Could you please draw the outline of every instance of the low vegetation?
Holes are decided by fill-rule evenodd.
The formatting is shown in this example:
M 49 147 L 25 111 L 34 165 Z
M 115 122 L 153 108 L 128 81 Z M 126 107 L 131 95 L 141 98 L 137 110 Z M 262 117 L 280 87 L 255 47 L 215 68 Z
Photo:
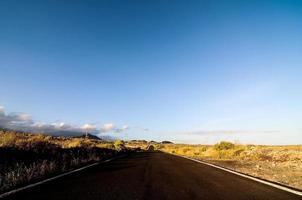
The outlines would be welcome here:
M 111 142 L 81 137 L 76 138 L 58 137 L 49 136 L 41 134 L 34 134 L 17 132 L 4 130 L 0 130 L 0 193 L 19 186 L 42 179 L 49 176 L 73 169 L 92 162 L 100 161 L 127 151 L 123 141 Z
M 140 140 L 125 141 L 119 140 L 112 142 L 95 139 L 92 137 L 57 137 L 40 134 L 34 134 L 10 131 L 4 130 L 0 130 L 0 193 L 56 174 L 76 168 L 86 164 L 103 160 L 127 151 L 132 148 L 139 151 L 150 148 L 161 151 L 191 157 L 197 159 L 204 160 L 227 168 L 297 188 L 302 190 L 302 145 L 290 146 L 241 145 L 223 141 L 214 145 L 202 145 L 174 144 L 168 141 L 159 142 Z
M 223 141 L 214 145 L 199 145 L 177 144 L 160 144 L 154 145 L 157 149 L 165 152 L 188 156 L 196 159 L 205 160 L 212 163 L 234 170 L 254 176 L 262 178 L 300 189 L 302 189 L 302 145 L 284 146 L 247 145 L 234 144 L 232 143 Z

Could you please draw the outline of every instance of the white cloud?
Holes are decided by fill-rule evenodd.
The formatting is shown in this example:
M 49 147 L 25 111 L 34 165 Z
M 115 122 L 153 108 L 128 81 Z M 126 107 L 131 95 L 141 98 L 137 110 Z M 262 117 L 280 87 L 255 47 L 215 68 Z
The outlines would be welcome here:
M 21 122 L 28 122 L 32 121 L 31 116 L 25 113 L 12 113 L 8 114 L 8 117 L 11 118 L 12 121 Z
M 72 125 L 68 124 L 64 122 L 59 122 L 57 123 L 53 123 L 53 124 L 57 129 L 61 129 L 64 130 L 72 128 Z
M 25 113 L 19 113 L 15 112 L 7 114 L 5 112 L 5 108 L 2 106 L 0 106 L 0 128 L 4 128 L 23 131 L 34 132 L 39 132 L 57 135 L 77 135 L 82 134 L 85 132 L 93 133 L 93 134 L 109 132 L 122 132 L 128 130 L 130 126 L 125 125 L 120 128 L 116 127 L 113 123 L 104 124 L 101 128 L 97 128 L 95 124 L 87 123 L 81 126 L 69 124 L 65 122 L 59 121 L 52 123 L 47 123 L 33 120 L 31 116 Z
M 123 125 L 121 129 L 125 130 L 129 129 L 129 126 L 128 125 L 124 125 L 124 127 Z
M 46 126 L 46 124 L 42 122 L 36 122 L 31 125 L 34 127 L 41 128 Z
M 116 128 L 115 127 L 114 132 L 118 133 L 126 131 L 130 129 L 131 128 L 127 125 L 124 125 L 120 128 Z
M 33 122 L 30 115 L 23 113 L 12 113 L 6 114 L 3 106 L 0 106 L 0 127 L 5 128 L 22 128 L 30 126 Z
M 80 128 L 86 131 L 95 131 L 96 130 L 96 126 L 92 124 L 87 124 L 89 123 L 85 124 Z
M 106 124 L 105 124 L 101 127 L 100 132 L 103 133 L 109 132 L 118 133 L 124 132 L 130 129 L 129 125 L 124 125 L 121 127 L 120 128 L 115 126 L 113 123 L 108 123 Z
M 108 132 L 113 130 L 115 126 L 114 125 L 113 123 L 106 123 L 108 124 L 104 124 L 101 129 L 101 132 Z
M 0 117 L 5 115 L 4 107 L 2 106 L 0 106 Z

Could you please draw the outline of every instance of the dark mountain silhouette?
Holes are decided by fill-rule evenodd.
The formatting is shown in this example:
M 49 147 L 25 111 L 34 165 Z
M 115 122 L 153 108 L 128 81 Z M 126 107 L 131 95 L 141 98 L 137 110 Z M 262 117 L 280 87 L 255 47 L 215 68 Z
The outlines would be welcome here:
M 163 141 L 160 143 L 165 144 L 173 144 L 173 142 L 169 141 Z
M 95 135 L 88 133 L 89 134 L 85 134 L 78 136 L 74 136 L 74 138 L 85 138 L 89 139 L 102 140 L 102 139 Z

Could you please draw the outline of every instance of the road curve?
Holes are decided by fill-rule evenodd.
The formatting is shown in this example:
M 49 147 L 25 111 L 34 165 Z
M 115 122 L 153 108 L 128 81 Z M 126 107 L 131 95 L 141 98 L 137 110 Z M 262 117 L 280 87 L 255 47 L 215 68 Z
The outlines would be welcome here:
M 143 199 L 151 199 L 158 200 L 163 199 L 180 200 L 191 199 L 214 200 L 225 200 L 229 199 L 240 200 L 301 200 L 301 197 L 236 175 L 199 163 L 179 157 L 158 152 L 143 152 L 139 153 L 133 153 L 126 157 L 122 158 L 86 169 L 77 173 L 72 174 L 11 195 L 4 199 L 8 199 L 55 200 L 74 200 L 79 199 L 92 200 L 103 199 L 107 200 L 122 199 L 136 200 Z

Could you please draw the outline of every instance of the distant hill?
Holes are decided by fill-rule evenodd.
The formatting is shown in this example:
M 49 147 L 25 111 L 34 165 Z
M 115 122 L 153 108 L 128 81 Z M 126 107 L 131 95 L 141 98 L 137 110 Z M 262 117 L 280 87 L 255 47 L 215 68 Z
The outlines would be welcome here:
M 102 140 L 102 139 L 95 135 L 90 134 L 88 133 L 87 135 L 85 134 L 78 136 L 74 136 L 74 138 L 85 138 L 98 140 Z
M 25 131 L 20 130 L 10 129 L 2 127 L 0 127 L 0 131 L 9 131 L 17 133 L 26 133 L 37 134 L 41 134 L 48 135 L 53 137 L 57 137 L 76 138 L 86 138 L 86 134 L 82 133 L 84 132 L 70 131 L 55 131 L 43 132 L 33 131 L 23 130 Z M 114 141 L 118 139 L 119 138 L 108 135 L 100 135 L 99 137 L 93 134 L 88 133 L 87 137 L 88 139 L 92 139 L 106 141 Z
M 160 143 L 165 144 L 173 144 L 173 142 L 169 141 L 163 141 Z
M 141 143 L 145 144 L 148 143 L 146 140 L 131 140 L 128 142 L 133 143 Z

